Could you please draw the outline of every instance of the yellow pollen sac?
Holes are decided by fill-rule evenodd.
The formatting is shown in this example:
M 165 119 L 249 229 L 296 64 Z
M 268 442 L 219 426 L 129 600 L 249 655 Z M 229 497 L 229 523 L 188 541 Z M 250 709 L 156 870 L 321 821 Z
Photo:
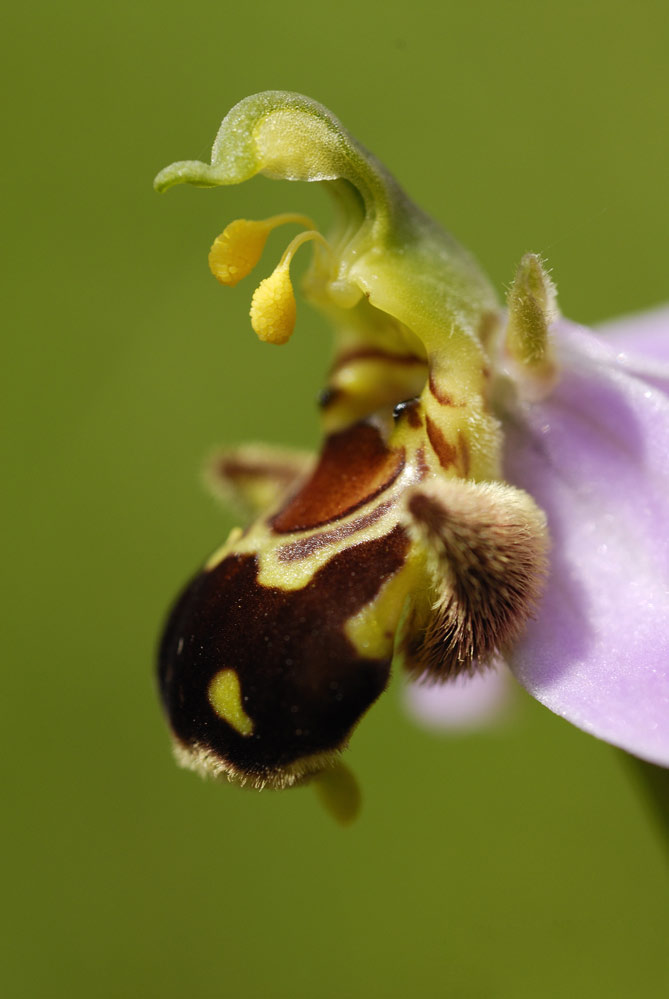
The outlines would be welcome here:
M 249 736 L 253 734 L 254 725 L 253 721 L 246 713 L 242 705 L 240 682 L 237 673 L 232 669 L 224 669 L 215 674 L 208 687 L 208 699 L 216 714 L 243 736 Z
M 277 344 L 284 344 L 291 336 L 295 325 L 296 315 L 296 304 L 289 272 L 290 264 L 297 249 L 305 243 L 315 241 L 328 255 L 332 252 L 325 238 L 316 229 L 299 234 L 293 239 L 284 252 L 274 272 L 267 278 L 263 280 L 254 293 L 250 313 L 252 326 L 261 341 Z
M 261 341 L 276 344 L 282 344 L 288 341 L 294 329 L 296 317 L 296 304 L 289 272 L 289 263 L 282 261 L 271 275 L 262 281 L 253 296 L 250 312 L 252 327 Z
M 267 219 L 258 221 L 238 219 L 230 223 L 216 239 L 211 247 L 208 260 L 211 272 L 221 284 L 233 286 L 252 271 L 260 259 L 270 233 L 279 226 L 290 223 L 300 224 L 309 229 L 314 228 L 311 219 L 300 214 L 284 213 Z
M 229 286 L 233 286 L 250 273 L 259 261 L 271 229 L 266 222 L 251 221 L 243 219 L 239 219 L 230 223 L 214 242 L 210 250 L 208 259 L 211 272 L 220 283 Z

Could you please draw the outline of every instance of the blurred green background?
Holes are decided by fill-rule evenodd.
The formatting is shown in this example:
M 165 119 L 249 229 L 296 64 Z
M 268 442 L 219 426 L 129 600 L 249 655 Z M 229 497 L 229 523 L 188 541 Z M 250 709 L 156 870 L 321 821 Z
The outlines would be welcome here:
M 391 168 L 413 196 L 473 249 L 502 292 L 524 250 L 544 252 L 553 268 L 565 314 L 589 323 L 667 299 L 669 18 L 665 2 L 474 2 L 275 3 L 27 2 L 5 13 L 4 300 L 8 314 L 2 371 L 8 413 L 2 459 L 6 478 L 4 774 L 4 995 L 11 997 L 368 997 L 428 996 L 485 999 L 658 996 L 666 979 L 666 886 L 660 839 L 620 757 L 519 694 L 509 722 L 483 732 L 447 737 L 421 731 L 404 715 L 398 682 L 362 723 L 349 756 L 366 793 L 359 823 L 342 831 L 319 809 L 311 789 L 258 795 L 204 782 L 174 767 L 154 691 L 152 661 L 164 610 L 186 577 L 233 525 L 198 486 L 200 459 L 216 443 L 263 439 L 310 447 L 319 438 L 313 403 L 330 350 L 324 324 L 304 306 L 292 344 L 276 353 L 256 342 L 246 317 L 253 282 L 225 291 L 207 273 L 208 244 L 231 218 L 294 209 L 325 216 L 323 192 L 258 179 L 239 189 L 152 193 L 152 176 L 173 159 L 206 157 L 222 115 L 244 95 L 272 87 L 302 91 L 325 103 Z M 280 234 L 262 266 L 268 271 L 284 241 Z

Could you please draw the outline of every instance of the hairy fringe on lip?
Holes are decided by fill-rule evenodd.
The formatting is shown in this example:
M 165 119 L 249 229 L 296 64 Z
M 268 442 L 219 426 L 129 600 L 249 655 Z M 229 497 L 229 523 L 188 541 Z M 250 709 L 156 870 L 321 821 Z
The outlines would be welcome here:
M 282 767 L 260 773 L 250 773 L 240 769 L 222 758 L 207 746 L 197 743 L 192 746 L 188 746 L 175 739 L 173 743 L 173 752 L 175 760 L 180 767 L 193 771 L 206 779 L 226 780 L 239 786 L 259 790 L 266 788 L 281 790 L 304 783 L 324 770 L 334 766 L 341 754 L 348 746 L 347 741 L 336 749 L 306 756 Z
M 478 483 L 453 479 L 419 487 L 406 499 L 411 529 L 425 543 L 433 577 L 435 598 L 424 628 L 406 641 L 402 649 L 405 666 L 412 676 L 434 681 L 441 681 L 485 667 L 517 637 L 532 614 L 543 585 L 547 567 L 548 534 L 544 515 L 525 492 L 499 483 Z

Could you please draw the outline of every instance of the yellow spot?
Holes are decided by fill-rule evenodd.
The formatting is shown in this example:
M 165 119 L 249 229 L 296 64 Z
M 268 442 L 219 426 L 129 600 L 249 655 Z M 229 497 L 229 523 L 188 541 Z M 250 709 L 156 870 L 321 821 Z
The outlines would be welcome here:
M 230 552 L 235 545 L 243 537 L 243 530 L 239 527 L 233 527 L 226 540 L 210 557 L 205 564 L 204 571 L 210 571 L 218 566 Z
M 321 803 L 327 812 L 341 825 L 351 824 L 358 816 L 361 806 L 361 791 L 355 776 L 347 766 L 340 762 L 334 766 L 321 772 L 314 777 L 313 785 Z
M 225 669 L 218 672 L 212 679 L 208 688 L 208 699 L 216 714 L 230 725 L 243 736 L 249 736 L 253 734 L 254 724 L 252 720 L 246 713 L 242 705 L 241 690 L 238 676 L 234 669 Z
M 314 224 L 307 216 L 291 213 L 284 213 L 267 219 L 258 221 L 238 219 L 230 223 L 214 242 L 209 253 L 209 266 L 212 273 L 221 284 L 233 286 L 250 273 L 259 261 L 271 231 L 281 225 L 289 223 L 297 223 L 311 230 Z
M 250 313 L 253 328 L 261 341 L 277 344 L 284 344 L 290 337 L 294 328 L 296 316 L 296 304 L 289 272 L 289 262 L 280 263 L 272 274 L 261 282 L 253 296 Z
M 405 564 L 399 572 L 384 584 L 375 599 L 366 605 L 356 614 L 347 620 L 345 626 L 345 634 L 362 658 L 384 658 L 392 654 L 398 624 L 402 618 L 408 592 L 414 592 L 416 600 L 420 599 L 419 595 L 424 585 L 424 555 L 415 545 Z

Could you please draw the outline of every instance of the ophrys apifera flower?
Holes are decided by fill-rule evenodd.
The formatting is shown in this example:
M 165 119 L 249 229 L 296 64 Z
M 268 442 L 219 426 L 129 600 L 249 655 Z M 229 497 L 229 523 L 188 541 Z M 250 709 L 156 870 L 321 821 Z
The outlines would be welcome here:
M 393 658 L 413 676 L 442 683 L 506 657 L 529 692 L 578 725 L 657 762 L 668 744 L 658 714 L 667 701 L 666 639 L 652 623 L 667 619 L 667 538 L 666 443 L 669 439 L 669 404 L 662 392 L 639 381 L 610 350 L 579 329 L 558 323 L 554 288 L 538 256 L 522 259 L 503 314 L 494 291 L 471 256 L 408 199 L 392 177 L 323 107 L 300 95 L 271 91 L 242 101 L 223 120 L 209 163 L 179 162 L 162 171 L 155 181 L 159 191 L 181 182 L 207 187 L 238 184 L 260 173 L 275 179 L 322 182 L 335 200 L 333 231 L 323 235 L 309 218 L 291 212 L 261 221 L 233 220 L 215 241 L 208 256 L 211 270 L 221 283 L 234 286 L 259 263 L 269 232 L 281 226 L 299 227 L 272 273 L 261 281 L 251 299 L 251 324 L 262 341 L 285 344 L 297 320 L 290 268 L 294 254 L 309 243 L 312 260 L 301 289 L 304 297 L 328 317 L 335 332 L 335 357 L 321 401 L 324 441 L 319 457 L 255 446 L 224 451 L 211 463 L 210 480 L 219 493 L 243 501 L 254 519 L 231 534 L 182 593 L 170 616 L 160 651 L 160 687 L 180 762 L 197 770 L 261 786 L 287 787 L 331 767 L 359 720 L 386 687 Z

